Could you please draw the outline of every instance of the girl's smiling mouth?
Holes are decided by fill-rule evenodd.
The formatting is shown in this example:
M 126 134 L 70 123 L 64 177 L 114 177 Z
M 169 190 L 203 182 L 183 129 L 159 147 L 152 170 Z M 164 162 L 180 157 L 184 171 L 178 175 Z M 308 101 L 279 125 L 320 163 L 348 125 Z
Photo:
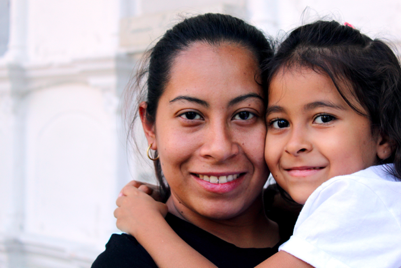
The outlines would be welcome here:
M 285 169 L 284 170 L 289 173 L 289 175 L 293 176 L 294 177 L 305 177 L 313 175 L 324 169 L 326 167 L 306 166 L 299 166 L 301 167 L 296 167 Z

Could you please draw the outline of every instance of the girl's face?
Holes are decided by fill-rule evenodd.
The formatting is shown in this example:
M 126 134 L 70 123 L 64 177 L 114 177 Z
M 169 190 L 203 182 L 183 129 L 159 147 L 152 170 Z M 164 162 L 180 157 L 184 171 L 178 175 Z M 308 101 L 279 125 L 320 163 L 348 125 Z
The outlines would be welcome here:
M 272 80 L 269 89 L 267 115 L 266 119 L 268 126 L 265 147 L 265 158 L 268 166 L 277 183 L 298 203 L 303 204 L 312 192 L 324 182 L 335 176 L 349 174 L 366 168 L 375 164 L 378 156 L 384 157 L 383 150 L 389 150 L 385 154 L 391 151 L 377 134 L 372 136 L 371 125 L 368 118 L 357 113 L 341 97 L 329 76 L 321 74 L 306 68 L 291 68 L 284 70 L 280 70 Z M 358 110 L 365 111 L 350 93 L 345 95 Z
M 171 188 L 171 197 L 178 211 L 188 218 L 195 214 L 210 218 L 221 219 L 230 219 L 243 213 L 255 204 L 261 205 L 259 195 L 269 173 L 263 156 L 264 152 L 263 147 L 266 134 L 264 96 L 261 88 L 254 79 L 259 70 L 253 55 L 247 49 L 231 44 L 224 44 L 213 46 L 198 42 L 177 56 L 173 62 L 170 79 L 159 101 L 154 125 L 144 127 L 147 132 L 148 142 L 153 144 L 152 149 L 157 149 L 160 157 L 163 173 Z

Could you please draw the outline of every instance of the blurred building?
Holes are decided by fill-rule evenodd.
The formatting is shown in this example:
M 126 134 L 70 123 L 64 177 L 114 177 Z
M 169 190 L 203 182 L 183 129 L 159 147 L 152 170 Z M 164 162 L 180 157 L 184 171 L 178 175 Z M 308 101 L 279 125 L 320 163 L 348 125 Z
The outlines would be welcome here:
M 89 267 L 93 260 L 103 249 L 111 233 L 116 231 L 113 213 L 116 198 L 123 185 L 131 179 L 152 180 L 151 163 L 130 156 L 130 145 L 126 146 L 126 137 L 121 118 L 121 95 L 138 60 L 146 48 L 166 30 L 184 17 L 206 12 L 228 13 L 246 20 L 275 37 L 301 24 L 326 15 L 344 22 L 348 22 L 372 36 L 383 37 L 399 46 L 401 39 L 401 3 L 397 0 L 368 1 L 356 0 L 321 1 L 304 0 L 64 0 L 0 0 L 0 268 L 51 267 Z M 138 152 L 145 154 L 145 141 Z

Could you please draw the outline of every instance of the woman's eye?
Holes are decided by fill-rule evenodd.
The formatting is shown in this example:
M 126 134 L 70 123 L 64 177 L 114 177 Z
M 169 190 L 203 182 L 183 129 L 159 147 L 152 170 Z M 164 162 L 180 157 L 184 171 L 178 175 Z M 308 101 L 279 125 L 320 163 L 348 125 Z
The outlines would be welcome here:
M 287 120 L 281 119 L 277 119 L 273 121 L 271 121 L 270 126 L 277 129 L 285 128 L 289 127 L 289 122 Z
M 238 120 L 248 120 L 254 118 L 255 116 L 254 114 L 248 111 L 242 111 L 234 115 L 233 119 Z
M 326 124 L 336 119 L 335 117 L 331 115 L 323 114 L 324 115 L 319 115 L 314 119 L 314 123 L 321 124 Z
M 201 118 L 201 117 L 198 113 L 194 112 L 189 111 L 191 112 L 186 112 L 181 114 L 180 117 L 183 117 L 184 119 L 191 120 L 200 120 Z

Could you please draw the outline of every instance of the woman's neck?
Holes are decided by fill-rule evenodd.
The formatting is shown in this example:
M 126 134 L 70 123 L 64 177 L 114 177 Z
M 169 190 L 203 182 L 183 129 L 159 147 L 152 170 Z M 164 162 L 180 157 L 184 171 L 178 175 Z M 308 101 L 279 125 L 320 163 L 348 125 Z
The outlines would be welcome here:
M 262 198 L 258 197 L 252 205 L 244 212 L 229 219 L 218 219 L 206 217 L 188 208 L 172 196 L 167 201 L 169 212 L 182 219 L 189 222 L 206 231 L 230 243 L 242 248 L 263 248 L 276 246 L 280 239 L 277 224 L 266 217 L 263 209 Z

